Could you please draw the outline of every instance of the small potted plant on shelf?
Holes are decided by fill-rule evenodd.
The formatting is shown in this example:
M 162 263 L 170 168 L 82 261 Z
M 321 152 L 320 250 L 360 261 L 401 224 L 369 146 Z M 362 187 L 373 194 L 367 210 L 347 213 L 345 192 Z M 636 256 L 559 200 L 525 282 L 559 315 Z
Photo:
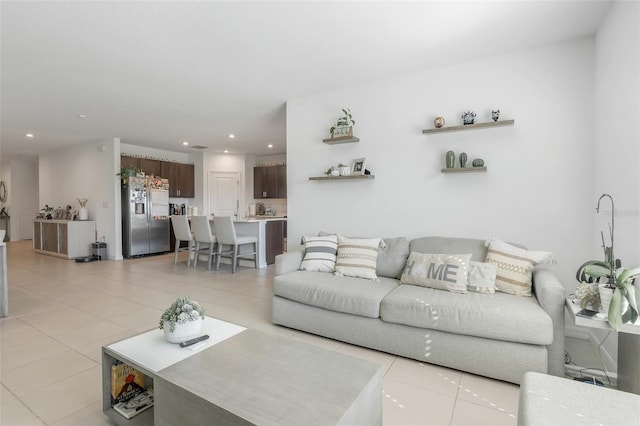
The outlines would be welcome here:
M 204 309 L 198 302 L 190 300 L 189 296 L 179 296 L 163 313 L 159 322 L 159 328 L 164 330 L 166 340 L 172 343 L 179 343 L 198 336 L 201 331 L 204 318 Z
M 331 166 L 325 173 L 325 175 L 330 176 L 340 176 L 340 170 L 339 168 L 335 166 Z
M 353 120 L 352 115 L 349 108 L 343 108 L 342 111 L 344 115 L 338 119 L 335 125 L 330 128 L 330 132 L 331 138 L 350 136 L 353 136 L 353 125 L 355 125 L 355 121 Z

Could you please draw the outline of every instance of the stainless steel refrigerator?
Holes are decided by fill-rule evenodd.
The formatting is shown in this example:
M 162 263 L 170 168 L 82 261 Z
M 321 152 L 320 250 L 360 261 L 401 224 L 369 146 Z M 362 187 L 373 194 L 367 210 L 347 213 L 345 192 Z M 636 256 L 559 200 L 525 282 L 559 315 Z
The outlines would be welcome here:
M 129 177 L 127 184 L 122 187 L 122 212 L 123 256 L 127 258 L 149 254 L 170 251 L 169 187 L 169 183 L 167 179 L 145 177 Z

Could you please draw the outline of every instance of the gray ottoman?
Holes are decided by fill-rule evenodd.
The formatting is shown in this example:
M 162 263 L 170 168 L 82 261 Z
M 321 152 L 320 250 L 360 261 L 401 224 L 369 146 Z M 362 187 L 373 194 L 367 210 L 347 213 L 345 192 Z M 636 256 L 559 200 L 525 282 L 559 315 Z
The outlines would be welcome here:
M 518 426 L 559 425 L 587 425 L 636 426 L 640 425 L 640 395 L 623 392 L 559 377 L 531 372 L 524 374 L 521 384 L 519 400 L 518 421 Z

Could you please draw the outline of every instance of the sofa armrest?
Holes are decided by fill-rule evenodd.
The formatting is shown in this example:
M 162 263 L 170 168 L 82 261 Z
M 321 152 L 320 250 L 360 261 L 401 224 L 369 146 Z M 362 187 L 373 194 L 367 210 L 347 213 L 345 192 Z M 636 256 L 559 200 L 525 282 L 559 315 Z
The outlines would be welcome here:
M 295 271 L 299 269 L 303 258 L 303 251 L 290 251 L 276 256 L 275 261 L 275 275 L 281 275 L 290 272 Z
M 547 346 L 549 356 L 548 367 L 549 374 L 560 376 L 564 376 L 564 360 L 565 352 L 564 348 L 565 332 L 565 317 L 564 313 L 565 289 L 559 281 L 553 271 L 549 270 L 544 267 L 537 267 L 533 272 L 533 291 L 540 305 L 543 309 L 550 317 L 553 323 L 553 341 L 551 345 Z

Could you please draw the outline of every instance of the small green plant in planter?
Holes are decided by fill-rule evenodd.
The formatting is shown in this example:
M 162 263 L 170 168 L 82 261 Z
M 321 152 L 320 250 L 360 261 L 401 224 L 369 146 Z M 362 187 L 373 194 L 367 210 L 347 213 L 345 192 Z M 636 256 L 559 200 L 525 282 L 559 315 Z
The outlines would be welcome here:
M 352 115 L 349 108 L 343 108 L 342 111 L 344 115 L 338 119 L 335 125 L 330 128 L 330 132 L 331 138 L 335 137 L 336 130 L 341 129 L 348 128 L 349 133 L 348 135 L 351 136 L 351 128 L 355 123 L 354 119 L 353 121 Z M 339 134 L 336 136 L 348 136 L 345 134 Z
M 617 331 L 623 323 L 634 322 L 638 319 L 639 314 L 638 307 L 638 302 L 640 299 L 640 292 L 634 287 L 633 283 L 636 278 L 640 276 L 640 268 L 626 269 L 619 266 L 619 259 L 616 263 L 617 268 L 612 268 L 610 262 L 596 261 L 587 261 L 577 270 L 576 277 L 579 282 L 596 283 L 600 283 L 608 287 L 613 289 L 613 293 L 610 305 L 608 311 L 608 323 Z M 623 313 L 625 299 L 629 305 Z
M 126 185 L 128 180 L 128 177 L 133 176 L 135 176 L 138 171 L 142 171 L 133 166 L 134 165 L 130 165 L 125 167 L 120 167 L 120 172 L 116 175 L 121 177 L 121 179 L 122 185 Z
M 159 328 L 164 330 L 165 322 L 169 324 L 170 332 L 174 332 L 175 330 L 176 324 L 185 324 L 191 321 L 202 320 L 204 319 L 204 309 L 198 302 L 190 300 L 189 296 L 179 296 L 173 303 L 173 304 L 164 311 L 159 322 Z

